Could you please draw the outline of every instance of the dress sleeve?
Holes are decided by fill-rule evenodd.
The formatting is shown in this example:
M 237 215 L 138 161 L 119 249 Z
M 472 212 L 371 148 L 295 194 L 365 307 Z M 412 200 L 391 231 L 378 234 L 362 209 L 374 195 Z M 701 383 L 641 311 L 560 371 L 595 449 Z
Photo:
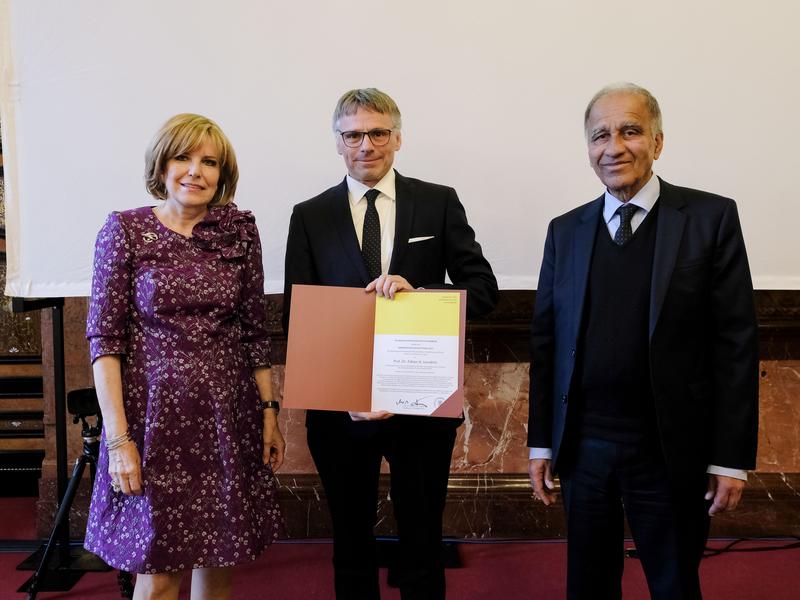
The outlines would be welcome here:
M 90 358 L 93 363 L 99 356 L 112 354 L 125 355 L 127 351 L 131 305 L 132 248 L 122 222 L 120 214 L 115 212 L 109 215 L 96 240 L 93 271 L 92 291 L 88 313 L 86 335 L 90 344 Z
M 266 310 L 264 292 L 264 278 L 260 238 L 257 229 L 255 235 L 248 247 L 245 258 L 244 278 L 239 309 L 239 317 L 242 330 L 242 342 L 247 360 L 251 367 L 271 367 L 270 354 L 271 344 L 266 325 Z

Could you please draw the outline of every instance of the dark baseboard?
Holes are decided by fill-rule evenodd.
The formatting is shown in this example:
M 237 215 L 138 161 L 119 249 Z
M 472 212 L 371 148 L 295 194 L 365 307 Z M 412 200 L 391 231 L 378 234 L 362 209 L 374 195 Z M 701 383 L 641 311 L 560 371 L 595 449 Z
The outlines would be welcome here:
M 533 499 L 527 474 L 451 474 L 443 531 L 446 537 L 466 539 L 544 539 L 563 538 L 565 533 L 562 505 L 547 507 Z M 800 473 L 756 473 L 751 475 L 739 508 L 735 512 L 714 517 L 710 534 L 715 537 L 781 537 L 800 536 Z M 324 538 L 332 535 L 324 493 L 318 475 L 286 475 L 279 477 L 281 486 L 279 496 L 285 519 L 287 538 Z M 388 497 L 389 483 L 388 476 L 382 476 L 380 483 L 377 535 L 391 535 L 396 533 Z
M 563 510 L 560 504 L 548 507 L 533 499 L 527 474 L 454 474 L 450 478 L 444 521 L 443 536 L 455 539 L 556 539 L 565 537 Z M 739 508 L 734 512 L 717 516 L 712 520 L 711 537 L 800 537 L 800 473 L 752 473 Z M 279 474 L 279 499 L 285 522 L 283 536 L 293 539 L 332 537 L 331 523 L 323 489 L 317 474 Z M 49 533 L 55 508 L 55 481 L 43 481 L 40 489 L 38 534 L 43 537 Z M 389 498 L 389 476 L 384 474 L 380 479 L 377 536 L 396 534 Z M 88 481 L 80 489 L 71 513 L 71 536 L 82 537 L 85 529 L 89 498 Z

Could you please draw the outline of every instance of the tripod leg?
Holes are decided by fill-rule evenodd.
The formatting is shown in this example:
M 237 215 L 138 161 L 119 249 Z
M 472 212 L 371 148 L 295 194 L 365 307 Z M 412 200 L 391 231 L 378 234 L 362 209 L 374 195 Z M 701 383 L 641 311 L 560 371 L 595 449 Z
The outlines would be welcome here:
M 118 582 L 120 589 L 121 597 L 127 599 L 132 599 L 134 590 L 132 581 L 133 577 L 132 574 L 126 571 L 119 571 L 117 577 Z
M 87 457 L 82 455 L 77 460 L 69 484 L 60 504 L 50 536 L 47 543 L 39 566 L 32 577 L 28 590 L 28 600 L 35 600 L 40 581 L 48 568 L 48 562 L 51 554 L 56 542 L 56 537 L 66 516 L 68 515 L 76 493 L 84 472 L 86 464 L 89 460 Z

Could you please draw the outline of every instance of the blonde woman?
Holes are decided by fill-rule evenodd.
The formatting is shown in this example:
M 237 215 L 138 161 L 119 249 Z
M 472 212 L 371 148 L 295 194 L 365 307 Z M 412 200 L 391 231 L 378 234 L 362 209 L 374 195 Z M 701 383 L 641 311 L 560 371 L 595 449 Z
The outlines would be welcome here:
M 171 118 L 156 134 L 146 153 L 146 189 L 160 204 L 110 214 L 97 239 L 87 331 L 96 386 L 104 420 L 104 434 L 85 542 L 87 548 L 118 569 L 138 573 L 134 599 L 177 599 L 183 573 L 192 569 L 192 600 L 229 598 L 232 566 L 255 559 L 276 536 L 280 519 L 273 473 L 283 462 L 285 444 L 277 423 L 278 404 L 272 398 L 268 338 L 266 333 L 261 246 L 253 215 L 232 204 L 238 178 L 236 158 L 230 142 L 214 122 L 200 115 L 182 114 Z

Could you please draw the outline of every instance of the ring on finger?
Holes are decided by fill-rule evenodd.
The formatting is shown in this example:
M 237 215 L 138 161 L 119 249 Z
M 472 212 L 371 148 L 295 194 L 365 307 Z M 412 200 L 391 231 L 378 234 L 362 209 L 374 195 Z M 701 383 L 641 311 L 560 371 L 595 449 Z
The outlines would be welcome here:
M 111 487 L 113 491 L 117 493 L 121 491 L 121 487 L 119 482 L 115 479 L 112 479 L 111 483 Z

